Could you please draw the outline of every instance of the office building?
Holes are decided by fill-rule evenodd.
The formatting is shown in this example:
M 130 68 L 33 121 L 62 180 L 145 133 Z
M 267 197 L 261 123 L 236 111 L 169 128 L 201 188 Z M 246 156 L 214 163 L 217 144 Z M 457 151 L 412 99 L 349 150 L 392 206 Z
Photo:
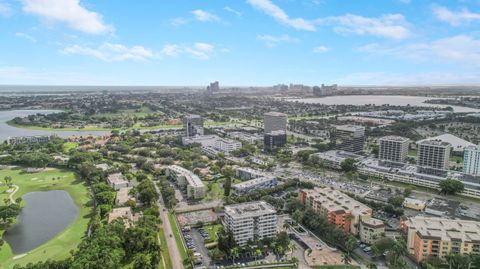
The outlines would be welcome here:
M 272 176 L 263 176 L 265 177 L 261 177 L 255 178 L 250 180 L 235 184 L 232 187 L 236 195 L 241 195 L 254 191 L 262 189 L 268 189 L 276 187 L 278 184 L 278 182 L 276 178 Z
M 378 157 L 381 162 L 392 163 L 405 163 L 408 153 L 409 144 L 410 142 L 408 138 L 397 136 L 385 136 L 379 139 L 379 153 Z
M 179 186 L 185 190 L 188 198 L 197 199 L 202 199 L 205 195 L 205 187 L 203 183 L 197 175 L 190 171 L 182 167 L 175 165 L 169 165 L 166 170 L 166 175 L 168 178 L 176 181 L 178 186 Z
M 228 153 L 230 153 L 230 152 L 241 148 L 242 146 L 241 142 L 229 139 L 222 138 L 218 138 L 215 142 L 214 147 L 220 151 Z
M 336 149 L 355 153 L 363 151 L 364 144 L 365 138 L 365 129 L 363 126 L 351 125 L 341 125 L 335 127 L 331 134 L 331 139 L 335 144 Z
M 372 244 L 376 241 L 384 236 L 385 232 L 385 225 L 383 221 L 381 220 L 370 217 L 363 217 L 360 221 L 359 233 L 361 242 L 366 243 L 371 245 Z
M 229 153 L 234 150 L 240 149 L 242 146 L 241 142 L 234 140 L 230 139 L 222 138 L 216 135 L 199 135 L 192 137 L 182 137 L 182 144 L 185 145 L 196 144 L 200 144 L 204 150 L 211 151 L 212 149 L 217 152 Z M 206 148 L 211 148 L 209 149 L 204 149 Z
M 313 88 L 313 94 L 316 96 L 326 96 L 334 94 L 337 90 L 338 89 L 338 85 L 336 84 L 334 84 L 330 86 L 323 84 L 322 83 L 321 87 L 315 86 Z
M 358 227 L 362 219 L 371 218 L 373 214 L 373 210 L 369 207 L 357 201 L 345 194 L 337 190 L 330 188 L 319 188 L 317 187 L 313 189 L 305 189 L 300 191 L 299 198 L 301 203 L 310 207 L 315 211 L 318 212 L 327 218 L 329 222 L 335 225 L 339 228 L 356 235 L 359 233 Z
M 219 86 L 219 82 L 217 81 L 210 83 L 208 87 L 207 85 L 207 92 L 211 93 L 218 92 L 220 90 Z
M 321 166 L 339 170 L 343 167 L 341 167 L 342 162 L 346 160 L 347 159 L 352 159 L 358 161 L 364 158 L 360 155 L 351 152 L 335 150 L 330 150 L 330 151 L 315 153 L 313 155 L 317 156 Z
M 282 131 L 272 131 L 272 132 L 264 134 L 264 151 L 268 152 L 272 152 L 279 148 L 284 146 L 287 142 L 287 137 L 286 132 Z
M 264 172 L 252 169 L 253 168 L 245 167 L 238 167 L 237 169 L 236 167 L 235 173 L 236 177 L 240 178 L 244 180 L 248 180 L 257 178 L 262 177 L 264 177 L 266 174 Z
M 408 219 L 402 219 L 400 226 L 407 236 L 407 247 L 408 251 L 417 262 L 421 262 L 428 257 L 436 257 L 441 259 L 445 258 L 448 254 L 459 254 L 463 255 L 474 254 L 480 254 L 480 222 L 468 220 L 459 220 L 433 217 L 419 216 Z
M 264 114 L 264 133 L 267 134 L 273 132 L 282 131 L 286 134 L 287 128 L 287 115 L 283 113 L 277 112 L 269 112 Z
M 226 230 L 232 233 L 236 243 L 240 246 L 245 246 L 250 241 L 261 240 L 265 238 L 270 238 L 275 236 L 277 232 L 277 219 L 276 210 L 269 204 L 264 201 L 258 201 L 254 202 L 244 203 L 225 206 L 224 226 Z
M 450 143 L 438 140 L 424 140 L 417 143 L 417 163 L 419 172 L 428 174 L 437 175 L 444 175 L 448 167 L 449 160 L 450 156 L 451 147 Z
M 184 119 L 184 123 L 185 135 L 186 137 L 190 137 L 204 134 L 203 124 L 203 120 L 201 116 L 197 115 L 187 115 Z
M 463 173 L 468 176 L 479 177 L 480 177 L 480 144 L 479 146 L 473 145 L 466 147 L 464 153 L 464 160 Z

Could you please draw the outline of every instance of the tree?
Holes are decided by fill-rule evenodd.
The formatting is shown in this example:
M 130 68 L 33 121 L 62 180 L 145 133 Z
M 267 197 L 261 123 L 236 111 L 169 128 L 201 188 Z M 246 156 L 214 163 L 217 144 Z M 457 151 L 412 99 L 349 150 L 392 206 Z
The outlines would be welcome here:
M 145 179 L 137 186 L 137 190 L 139 195 L 139 200 L 147 206 L 150 206 L 154 204 L 158 199 L 158 194 L 156 190 L 153 182 L 149 179 Z
M 464 185 L 461 181 L 452 179 L 447 179 L 440 182 L 439 185 L 441 189 L 441 193 L 446 194 L 453 194 L 461 192 L 464 190 Z
M 393 205 L 397 207 L 400 207 L 403 203 L 405 199 L 404 196 L 400 195 L 395 195 L 397 196 L 393 196 L 389 198 L 388 197 L 388 202 Z
M 356 160 L 355 160 L 351 158 L 348 158 L 341 162 L 341 167 L 342 171 L 347 172 L 355 172 L 357 169 Z
M 237 247 L 235 247 L 230 250 L 230 255 L 232 259 L 233 263 L 235 263 L 235 259 L 239 257 L 239 248 Z
M 12 177 L 10 176 L 5 176 L 4 179 L 6 185 L 10 187 L 12 181 Z
M 224 189 L 224 196 L 227 197 L 230 195 L 231 189 L 232 181 L 231 177 L 227 177 L 225 178 Z

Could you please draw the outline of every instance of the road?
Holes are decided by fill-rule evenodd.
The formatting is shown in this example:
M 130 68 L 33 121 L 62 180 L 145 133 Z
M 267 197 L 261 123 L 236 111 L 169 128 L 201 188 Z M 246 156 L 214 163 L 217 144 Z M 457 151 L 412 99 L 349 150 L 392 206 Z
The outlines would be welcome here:
M 176 242 L 175 238 L 173 235 L 172 228 L 169 220 L 167 211 L 162 210 L 165 208 L 163 198 L 159 189 L 155 183 L 154 185 L 159 196 L 159 199 L 157 204 L 159 208 L 161 220 L 167 243 L 167 247 L 169 252 L 172 263 L 172 269 L 184 269 L 183 262 L 179 251 Z

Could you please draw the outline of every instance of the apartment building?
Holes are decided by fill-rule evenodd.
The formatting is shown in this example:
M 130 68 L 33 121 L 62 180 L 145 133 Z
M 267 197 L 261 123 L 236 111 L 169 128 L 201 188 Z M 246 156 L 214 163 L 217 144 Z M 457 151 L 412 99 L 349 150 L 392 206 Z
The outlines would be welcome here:
M 337 190 L 328 187 L 325 188 L 304 189 L 300 191 L 299 196 L 300 202 L 305 205 L 310 206 L 314 211 L 318 212 L 324 216 L 333 224 L 347 232 L 357 235 L 360 232 L 358 228 L 361 220 L 365 218 L 370 218 L 373 214 L 373 210 L 369 207 L 357 201 L 345 194 Z
M 407 157 L 410 140 L 406 138 L 398 136 L 385 136 L 379 139 L 379 160 L 384 162 L 391 163 L 404 163 Z
M 114 189 L 116 191 L 117 191 L 123 188 L 129 187 L 129 181 L 124 178 L 123 174 L 119 173 L 116 173 L 108 175 L 107 180 L 108 185 Z
M 480 222 L 465 220 L 457 220 L 434 217 L 416 216 L 416 217 L 401 220 L 401 227 L 407 235 L 407 247 L 409 252 L 418 263 L 430 256 L 433 257 L 443 258 L 451 253 L 458 254 L 480 254 Z
M 171 165 L 166 168 L 166 176 L 171 179 L 176 181 L 178 185 L 185 190 L 188 198 L 197 199 L 202 199 L 205 195 L 205 187 L 203 183 L 198 176 L 189 170 L 179 166 L 175 165 Z
M 184 125 L 185 135 L 186 137 L 190 137 L 204 134 L 204 130 L 203 121 L 202 117 L 198 115 L 187 115 L 184 119 Z
M 222 138 L 216 135 L 198 135 L 200 136 L 188 137 L 182 137 L 182 144 L 185 145 L 196 144 L 200 144 L 203 149 L 209 148 L 214 152 L 218 152 L 229 153 L 234 150 L 240 149 L 242 146 L 241 142 L 234 140 L 230 139 Z
M 332 141 L 335 141 L 336 149 L 355 153 L 363 151 L 364 144 L 365 140 L 365 127 L 361 126 L 353 125 L 339 125 L 334 128 L 331 133 L 331 137 Z
M 463 173 L 468 176 L 479 177 L 480 177 L 480 146 L 475 145 L 471 145 L 466 147 L 464 153 L 464 160 Z
M 451 147 L 450 143 L 439 140 L 423 140 L 417 143 L 417 164 L 419 167 L 419 172 L 428 174 L 439 175 L 443 175 L 447 171 L 450 155 Z
M 270 238 L 275 236 L 277 232 L 277 217 L 276 210 L 269 204 L 264 201 L 257 201 L 253 202 L 225 206 L 224 228 L 232 233 L 236 242 L 240 246 L 244 246 L 250 241 L 260 240 L 266 238 Z
M 43 144 L 47 143 L 53 138 L 57 136 L 55 135 L 49 135 L 51 136 L 45 135 L 39 135 L 37 136 L 28 136 L 12 137 L 8 137 L 6 141 L 7 141 L 7 143 L 11 145 L 24 144 L 37 144 L 35 143 Z
M 265 173 L 261 171 L 256 170 L 248 167 L 239 167 L 235 169 L 235 173 L 236 177 L 240 178 L 244 180 L 248 180 L 265 176 Z
M 363 217 L 360 221 L 359 233 L 361 242 L 369 244 L 372 244 L 379 239 L 384 236 L 385 230 L 385 225 L 383 221 L 381 220 L 370 217 Z
M 269 189 L 277 186 L 278 185 L 278 181 L 275 177 L 269 176 L 264 176 L 266 177 L 261 177 L 255 178 L 250 180 L 235 184 L 232 187 L 236 195 L 242 195 L 256 190 L 265 189 Z

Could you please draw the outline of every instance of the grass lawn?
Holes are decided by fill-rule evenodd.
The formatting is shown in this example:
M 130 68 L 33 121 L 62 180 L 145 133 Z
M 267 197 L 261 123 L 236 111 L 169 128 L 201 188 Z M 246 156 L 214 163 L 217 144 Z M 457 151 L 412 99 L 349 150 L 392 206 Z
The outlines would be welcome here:
M 12 268 L 16 264 L 24 265 L 31 262 L 33 263 L 49 259 L 56 260 L 64 259 L 70 256 L 70 250 L 75 249 L 80 242 L 87 229 L 91 210 L 91 198 L 87 187 L 81 182 L 77 180 L 75 173 L 68 171 L 63 171 L 56 169 L 49 169 L 45 171 L 37 173 L 24 173 L 19 169 L 6 169 L 0 171 L 0 180 L 7 176 L 11 176 L 13 184 L 19 186 L 19 190 L 15 194 L 13 198 L 17 198 L 27 193 L 37 191 L 62 190 L 67 191 L 80 210 L 79 215 L 75 221 L 63 231 L 47 242 L 31 251 L 26 256 L 13 260 L 14 255 L 6 242 L 0 249 L 0 268 Z M 3 185 L 0 188 L 0 199 L 8 198 L 7 186 Z
M 211 225 L 206 225 L 203 227 L 204 229 L 208 234 L 211 240 L 212 239 L 215 243 L 218 239 L 217 234 L 219 230 L 223 227 L 221 224 L 213 224 Z
M 170 212 L 168 212 L 168 218 L 172 228 L 172 232 L 174 237 L 175 237 L 176 243 L 180 253 L 181 259 L 183 261 L 187 259 L 187 251 L 183 243 L 181 232 L 179 229 L 175 220 L 175 216 Z
M 71 149 L 76 149 L 78 147 L 78 143 L 74 142 L 65 142 L 63 145 L 63 151 L 64 153 L 68 153 Z
M 169 251 L 167 245 L 167 243 L 165 235 L 163 228 L 159 228 L 159 237 L 161 249 L 161 253 L 162 259 L 159 264 L 159 268 L 162 268 L 167 269 L 172 268 L 172 263 L 170 257 Z M 165 267 L 164 265 L 165 263 Z
M 223 199 L 224 195 L 224 189 L 220 186 L 222 185 L 219 181 L 221 180 L 218 180 L 214 182 L 203 182 L 208 186 L 207 189 L 206 195 L 203 199 L 203 201 L 211 201 L 221 199 Z

